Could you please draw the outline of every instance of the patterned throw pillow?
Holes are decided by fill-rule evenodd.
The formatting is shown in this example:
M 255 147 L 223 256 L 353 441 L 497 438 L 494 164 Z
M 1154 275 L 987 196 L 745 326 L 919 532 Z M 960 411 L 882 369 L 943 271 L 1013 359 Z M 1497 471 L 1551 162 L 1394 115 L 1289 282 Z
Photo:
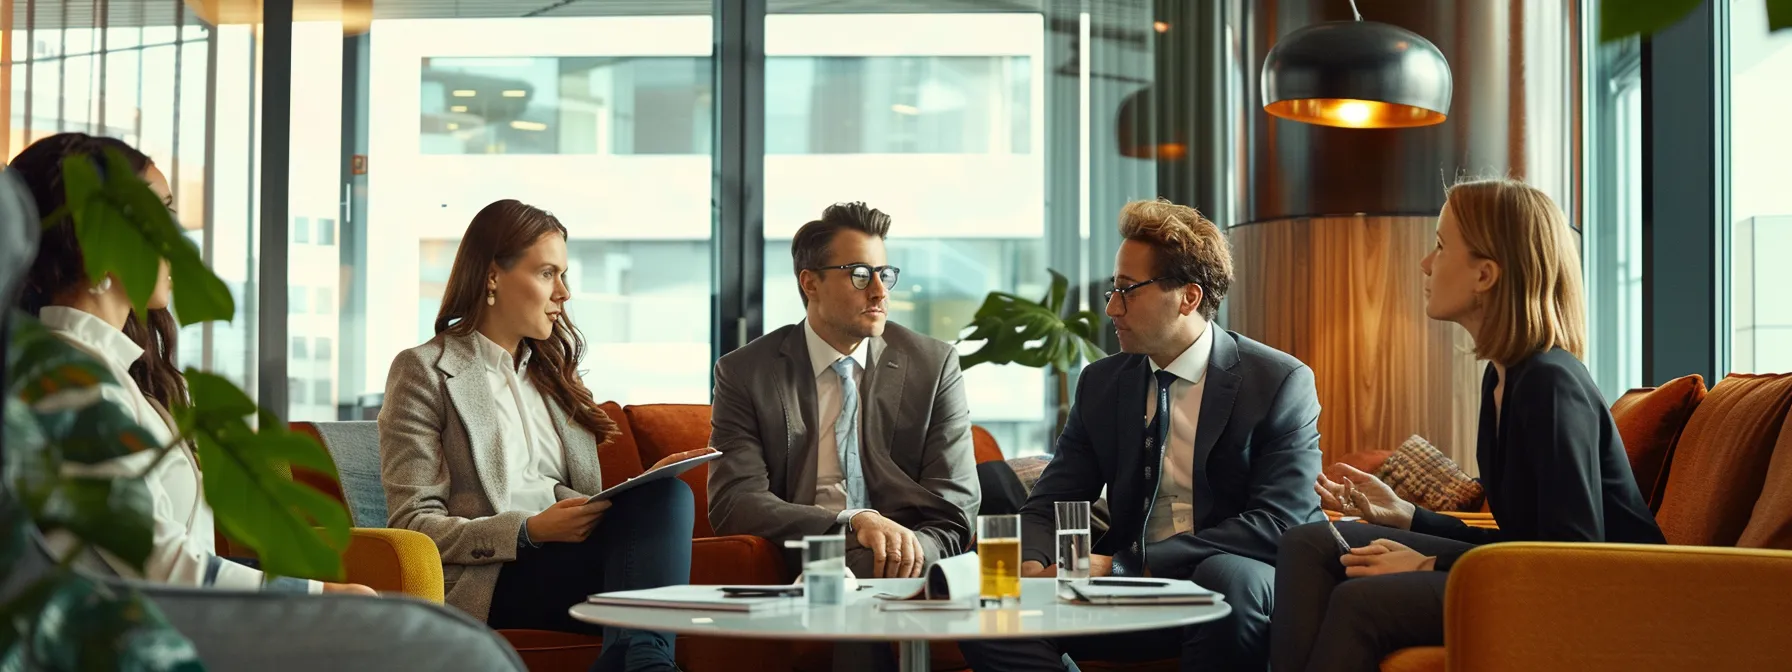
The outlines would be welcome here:
M 1006 461 L 1029 494 L 1051 460 L 1050 456 L 1031 456 L 1033 457 L 1014 458 Z M 1092 532 L 1098 537 L 1109 528 L 1109 514 L 1107 502 L 1104 497 L 1091 504 L 1091 518 Z
M 1408 438 L 1383 464 L 1377 475 L 1393 489 L 1401 498 L 1432 511 L 1474 511 L 1480 509 L 1484 496 L 1484 491 L 1480 483 L 1463 472 L 1457 464 L 1420 436 L 1415 435 Z

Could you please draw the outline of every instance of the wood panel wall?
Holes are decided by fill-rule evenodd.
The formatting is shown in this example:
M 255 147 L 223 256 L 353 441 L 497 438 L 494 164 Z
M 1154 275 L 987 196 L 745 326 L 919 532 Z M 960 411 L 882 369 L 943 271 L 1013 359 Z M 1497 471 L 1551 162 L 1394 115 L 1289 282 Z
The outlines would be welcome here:
M 1229 232 L 1235 260 L 1235 281 L 1228 297 L 1228 328 L 1296 356 L 1314 370 L 1322 410 L 1320 419 L 1321 445 L 1328 465 L 1342 455 L 1363 450 L 1392 450 L 1410 435 L 1422 435 L 1472 474 L 1476 473 L 1474 444 L 1483 364 L 1475 362 L 1467 333 L 1457 325 L 1430 320 L 1424 315 L 1421 259 L 1431 249 L 1435 220 L 1431 217 L 1380 217 L 1348 216 L 1283 220 L 1234 228 Z

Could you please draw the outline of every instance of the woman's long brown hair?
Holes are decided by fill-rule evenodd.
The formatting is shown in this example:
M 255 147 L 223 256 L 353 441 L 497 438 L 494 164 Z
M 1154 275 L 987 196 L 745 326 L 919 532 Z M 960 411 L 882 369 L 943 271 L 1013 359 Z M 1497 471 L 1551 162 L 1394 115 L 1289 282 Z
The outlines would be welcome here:
M 485 207 L 473 219 L 460 242 L 438 315 L 434 324 L 434 333 L 461 336 L 473 334 L 486 308 L 486 279 L 493 266 L 509 271 L 542 236 L 552 234 L 567 239 L 569 231 L 551 213 L 515 200 L 500 200 Z M 522 345 L 532 351 L 526 376 L 554 401 L 577 422 L 595 435 L 600 446 L 621 433 L 613 420 L 601 409 L 578 375 L 577 367 L 582 358 L 584 347 L 583 337 L 564 310 L 553 326 L 552 336 L 544 340 L 525 338 Z
M 10 164 L 30 189 L 40 216 L 46 216 L 65 205 L 66 198 L 61 161 L 70 156 L 89 156 L 104 177 L 104 150 L 118 150 L 136 174 L 143 174 L 152 163 L 149 157 L 118 139 L 77 133 L 63 133 L 42 138 L 21 151 Z M 142 392 L 167 407 L 186 402 L 187 389 L 176 363 L 178 325 L 168 309 L 154 309 L 141 316 L 133 309 L 121 330 L 145 352 L 129 368 L 129 373 Z M 66 218 L 43 231 L 39 250 L 25 281 L 19 307 L 35 317 L 58 296 L 71 289 L 96 284 L 86 275 L 83 252 L 76 236 L 72 218 Z

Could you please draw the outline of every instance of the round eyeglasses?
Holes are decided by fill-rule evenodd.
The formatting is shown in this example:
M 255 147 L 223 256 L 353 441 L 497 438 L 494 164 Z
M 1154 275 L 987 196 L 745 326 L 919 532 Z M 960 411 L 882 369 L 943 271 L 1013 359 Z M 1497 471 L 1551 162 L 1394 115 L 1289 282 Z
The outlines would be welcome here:
M 893 289 L 897 283 L 900 272 L 900 268 L 888 265 L 875 267 L 862 263 L 841 265 L 808 269 L 813 271 L 834 270 L 848 270 L 850 279 L 857 290 L 864 290 L 869 286 L 873 273 L 877 276 L 886 290 Z
M 1116 296 L 1119 297 L 1122 309 L 1120 314 L 1125 315 L 1128 309 L 1127 297 L 1133 291 L 1158 282 L 1174 279 L 1168 275 L 1132 284 L 1125 287 L 1116 287 L 1103 293 L 1104 302 L 1111 304 Z

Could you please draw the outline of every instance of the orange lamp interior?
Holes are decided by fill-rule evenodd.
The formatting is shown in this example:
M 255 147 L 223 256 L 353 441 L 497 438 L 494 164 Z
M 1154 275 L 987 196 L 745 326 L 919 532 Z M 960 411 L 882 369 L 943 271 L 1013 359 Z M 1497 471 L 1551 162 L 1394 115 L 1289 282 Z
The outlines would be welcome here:
M 1428 109 L 1378 101 L 1347 99 L 1296 99 L 1276 102 L 1265 106 L 1265 111 L 1273 116 L 1294 121 L 1319 125 L 1346 128 L 1403 128 L 1433 125 L 1444 122 L 1448 115 Z

